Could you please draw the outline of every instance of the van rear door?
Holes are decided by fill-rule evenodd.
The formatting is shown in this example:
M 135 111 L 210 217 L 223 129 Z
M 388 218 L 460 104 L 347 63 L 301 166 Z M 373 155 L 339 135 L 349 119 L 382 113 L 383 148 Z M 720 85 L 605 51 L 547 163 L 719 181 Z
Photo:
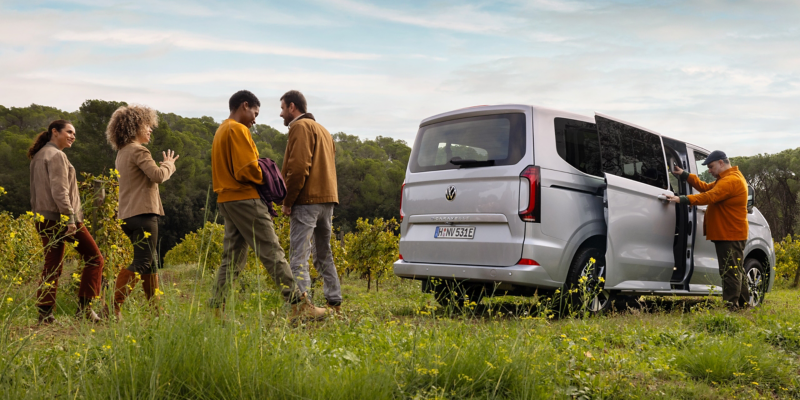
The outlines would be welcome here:
M 465 265 L 506 266 L 515 265 L 521 257 L 525 226 L 519 215 L 521 182 L 529 180 L 520 178 L 520 174 L 533 159 L 527 132 L 530 126 L 530 109 L 498 112 L 486 115 L 469 114 L 421 126 L 411 153 L 403 194 L 404 229 L 400 242 L 400 253 L 405 261 Z M 523 186 L 526 195 L 529 186 Z
M 675 205 L 659 199 L 659 195 L 670 193 L 667 167 L 661 135 L 637 126 L 597 113 L 595 117 L 600 141 L 601 162 L 607 185 L 604 201 L 606 209 L 607 236 L 605 288 L 621 290 L 669 290 L 675 262 L 673 251 L 676 223 Z

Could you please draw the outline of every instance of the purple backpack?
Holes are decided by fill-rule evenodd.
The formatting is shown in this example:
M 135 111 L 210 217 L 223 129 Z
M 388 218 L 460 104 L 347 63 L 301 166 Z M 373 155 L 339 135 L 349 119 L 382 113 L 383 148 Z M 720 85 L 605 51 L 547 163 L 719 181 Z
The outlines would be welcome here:
M 279 170 L 275 162 L 268 158 L 260 158 L 258 162 L 262 172 L 263 184 L 255 185 L 262 201 L 267 205 L 270 214 L 274 217 L 279 216 L 273 207 L 273 202 L 279 203 L 283 201 L 287 194 L 285 183 Z

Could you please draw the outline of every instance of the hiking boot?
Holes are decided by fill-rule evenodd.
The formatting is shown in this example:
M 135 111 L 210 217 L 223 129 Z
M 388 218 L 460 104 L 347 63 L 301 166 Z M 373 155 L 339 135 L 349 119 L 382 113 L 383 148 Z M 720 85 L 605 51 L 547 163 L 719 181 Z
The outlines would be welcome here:
M 141 275 L 143 284 L 143 289 L 145 293 L 146 298 L 149 302 L 156 316 L 163 314 L 160 303 L 160 295 L 158 274 L 145 274 Z
M 339 317 L 343 316 L 341 308 L 341 304 L 333 305 L 335 304 L 327 303 L 325 307 L 331 313 L 338 317 Z
M 314 306 L 308 298 L 305 292 L 303 293 L 299 302 L 295 304 L 292 304 L 291 318 L 292 322 L 301 321 L 319 321 L 324 319 L 327 312 L 327 309 Z
M 42 325 L 46 325 L 51 324 L 55 321 L 53 314 L 53 305 L 41 305 L 37 306 L 38 310 L 38 324 Z

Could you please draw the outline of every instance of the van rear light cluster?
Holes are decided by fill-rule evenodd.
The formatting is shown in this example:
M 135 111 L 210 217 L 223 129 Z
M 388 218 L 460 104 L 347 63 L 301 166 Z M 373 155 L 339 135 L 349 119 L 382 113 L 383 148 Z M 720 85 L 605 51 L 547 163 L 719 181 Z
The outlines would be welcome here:
M 401 187 L 400 207 L 400 222 L 402 222 L 404 217 L 404 214 L 402 206 L 403 202 L 403 196 L 405 184 L 405 182 L 404 182 Z
M 530 259 L 521 258 L 517 265 L 540 265 L 537 261 Z
M 528 180 L 529 184 L 529 193 L 527 206 L 524 210 L 519 212 L 519 215 L 522 220 L 526 222 L 541 222 L 541 189 L 540 168 L 537 166 L 528 166 L 521 172 L 520 177 Z

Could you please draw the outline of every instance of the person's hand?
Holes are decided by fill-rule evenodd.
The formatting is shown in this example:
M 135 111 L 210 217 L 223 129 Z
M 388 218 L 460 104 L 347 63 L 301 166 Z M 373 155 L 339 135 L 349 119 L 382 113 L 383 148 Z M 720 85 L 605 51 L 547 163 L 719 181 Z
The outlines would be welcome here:
M 282 211 L 284 215 L 290 215 L 291 213 L 291 207 L 283 206 L 282 207 Z
M 162 162 L 166 162 L 173 163 L 179 158 L 179 155 L 175 155 L 174 151 L 169 149 L 165 152 L 162 152 L 163 160 Z
M 74 224 L 68 224 L 67 227 L 67 235 L 70 236 L 74 234 L 77 230 L 77 228 L 76 224 L 72 223 Z
M 683 169 L 676 165 L 673 165 L 673 170 L 671 171 L 675 176 L 680 177 L 684 171 Z
M 670 194 L 665 194 L 666 199 L 670 202 L 676 203 L 679 204 L 680 202 L 680 198 L 681 197 Z

